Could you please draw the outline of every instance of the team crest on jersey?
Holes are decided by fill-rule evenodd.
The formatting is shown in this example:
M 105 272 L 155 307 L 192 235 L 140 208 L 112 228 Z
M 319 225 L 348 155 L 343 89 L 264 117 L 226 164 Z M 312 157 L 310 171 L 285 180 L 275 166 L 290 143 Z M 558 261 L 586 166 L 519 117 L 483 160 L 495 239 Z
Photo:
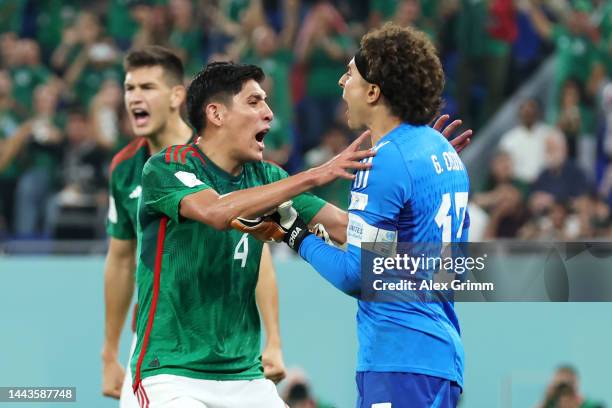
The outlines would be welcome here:
M 351 210 L 365 210 L 366 207 L 368 202 L 368 195 L 363 193 L 356 192 L 352 191 L 354 192 L 351 192 L 351 199 L 350 204 L 348 209 Z
M 197 178 L 195 174 L 189 172 L 181 171 L 177 171 L 174 175 L 185 185 L 190 188 L 193 187 L 204 184 L 202 181 Z

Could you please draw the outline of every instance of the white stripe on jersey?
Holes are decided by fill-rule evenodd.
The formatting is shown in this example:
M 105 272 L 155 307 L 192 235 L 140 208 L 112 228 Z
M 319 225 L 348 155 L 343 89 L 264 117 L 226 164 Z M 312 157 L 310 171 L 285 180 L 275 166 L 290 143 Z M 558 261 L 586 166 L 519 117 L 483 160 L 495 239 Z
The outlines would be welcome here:
M 353 183 L 353 189 L 362 188 L 366 188 L 368 180 L 370 171 L 370 169 L 367 170 L 361 170 L 357 173 L 355 181 Z M 372 150 L 377 151 L 390 142 L 389 141 L 385 141 L 374 147 Z M 362 163 L 372 163 L 374 158 L 375 157 L 370 157 L 359 161 Z

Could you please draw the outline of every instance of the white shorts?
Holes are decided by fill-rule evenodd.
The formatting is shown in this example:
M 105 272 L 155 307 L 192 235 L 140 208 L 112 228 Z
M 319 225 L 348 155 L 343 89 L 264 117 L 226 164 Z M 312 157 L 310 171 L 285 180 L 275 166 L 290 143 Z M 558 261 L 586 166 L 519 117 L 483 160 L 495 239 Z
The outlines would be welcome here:
M 128 361 L 126 365 L 125 371 L 125 375 L 120 396 L 119 408 L 140 408 L 140 406 L 132 388 L 131 361 L 132 356 L 134 352 L 136 346 L 137 340 L 136 334 L 134 333 Z
M 267 379 L 222 381 L 194 379 L 175 375 L 162 374 L 143 379 L 136 393 L 141 408 L 286 408 L 285 404 L 280 397 L 273 382 Z

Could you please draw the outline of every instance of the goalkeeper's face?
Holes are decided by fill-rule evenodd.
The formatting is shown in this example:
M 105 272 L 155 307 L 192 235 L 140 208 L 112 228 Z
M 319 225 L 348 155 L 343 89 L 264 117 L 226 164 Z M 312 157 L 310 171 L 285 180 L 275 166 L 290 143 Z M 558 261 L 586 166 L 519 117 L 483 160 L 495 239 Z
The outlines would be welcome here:
M 127 72 L 124 84 L 124 100 L 134 135 L 148 137 L 156 134 L 164 129 L 171 115 L 178 111 L 185 95 L 179 88 L 185 89 L 181 85 L 173 86 L 169 84 L 162 67 L 157 66 L 135 68 Z
M 346 112 L 348 126 L 352 129 L 359 129 L 365 127 L 368 110 L 368 105 L 366 101 L 368 88 L 368 83 L 363 79 L 355 65 L 353 58 L 347 66 L 347 70 L 342 76 L 339 81 L 339 85 L 343 90 L 342 97 L 346 103 L 347 107 Z

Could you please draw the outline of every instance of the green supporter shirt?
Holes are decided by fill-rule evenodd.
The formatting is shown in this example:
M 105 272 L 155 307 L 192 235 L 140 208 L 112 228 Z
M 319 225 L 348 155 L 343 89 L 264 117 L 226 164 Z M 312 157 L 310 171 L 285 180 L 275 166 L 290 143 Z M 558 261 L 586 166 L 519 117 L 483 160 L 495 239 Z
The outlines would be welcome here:
M 110 165 L 109 198 L 109 211 L 106 223 L 106 229 L 109 236 L 118 239 L 127 240 L 136 239 L 138 204 L 142 189 L 141 185 L 142 169 L 150 156 L 147 140 L 143 137 L 138 137 L 115 155 Z
M 308 62 L 307 95 L 315 97 L 339 98 L 340 91 L 338 85 L 339 78 L 343 75 L 346 70 L 346 60 L 335 60 L 328 55 L 321 45 L 315 45 L 309 58 Z M 353 43 L 352 39 L 347 35 L 336 34 L 330 37 L 331 41 L 339 46 L 342 50 L 347 51 L 352 47 Z
M 193 144 L 173 146 L 153 156 L 145 165 L 142 178 L 143 186 L 139 213 L 140 245 L 137 274 L 139 312 L 137 323 L 137 344 L 131 362 L 135 385 L 143 378 L 160 374 L 171 374 L 200 379 L 217 380 L 250 380 L 264 377 L 260 354 L 260 322 L 255 299 L 255 288 L 257 283 L 263 243 L 237 230 L 219 231 L 202 223 L 179 216 L 180 203 L 185 196 L 211 188 L 221 194 L 271 183 L 287 177 L 287 173 L 277 166 L 264 162 L 253 162 L 245 164 L 240 176 L 231 176 L 213 163 Z M 294 206 L 306 222 L 310 221 L 326 203 L 312 194 L 304 193 L 294 199 Z
M 557 73 L 556 80 L 559 87 L 570 77 L 575 77 L 585 84 L 589 78 L 594 65 L 600 56 L 595 45 L 585 37 L 573 35 L 561 25 L 554 25 L 552 33 L 552 37 L 556 47 L 557 57 Z
M 168 42 L 171 47 L 175 49 L 183 50 L 186 56 L 185 65 L 185 74 L 190 77 L 194 76 L 196 74 L 202 69 L 203 63 L 202 53 L 203 35 L 199 28 L 194 27 L 189 31 L 183 31 L 176 29 L 171 32 Z
M 50 75 L 50 71 L 42 65 L 31 66 L 29 65 L 22 65 L 11 70 L 11 76 L 13 83 L 13 97 L 23 106 L 29 111 L 31 111 L 33 106 L 33 97 L 36 87 L 47 82 Z
M 100 66 L 90 63 L 83 70 L 74 88 L 78 100 L 83 106 L 88 107 L 92 100 L 99 91 L 103 83 L 107 80 L 112 80 L 120 84 L 125 76 L 120 65 L 116 63 Z

